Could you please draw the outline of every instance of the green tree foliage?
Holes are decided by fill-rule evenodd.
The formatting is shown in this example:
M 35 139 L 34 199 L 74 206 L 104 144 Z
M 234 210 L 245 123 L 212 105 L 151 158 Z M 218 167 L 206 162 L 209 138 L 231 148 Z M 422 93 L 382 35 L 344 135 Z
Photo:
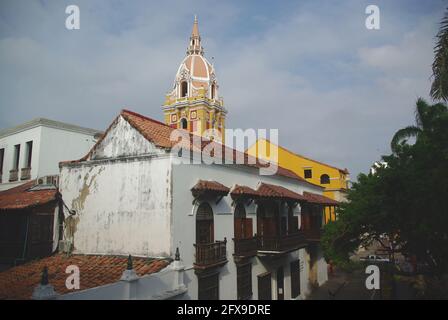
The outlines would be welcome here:
M 435 56 L 432 67 L 433 73 L 433 81 L 430 93 L 434 100 L 442 100 L 447 101 L 448 97 L 448 11 L 446 11 L 441 23 L 440 29 L 436 37 L 437 39 L 436 45 L 434 51 Z
M 375 240 L 382 242 L 385 234 L 388 239 L 392 239 L 393 250 L 417 256 L 419 260 L 427 262 L 437 272 L 448 272 L 448 111 L 447 106 L 441 103 L 430 105 L 419 98 L 416 110 L 416 125 L 398 131 L 392 140 L 393 154 L 382 157 L 387 166 L 379 168 L 375 174 L 359 175 L 358 180 L 348 192 L 348 202 L 340 207 L 337 221 L 326 226 L 322 241 L 327 258 L 340 263 L 348 260 L 349 255 L 361 245 L 367 246 Z M 411 136 L 415 137 L 415 143 L 409 144 L 406 139 Z

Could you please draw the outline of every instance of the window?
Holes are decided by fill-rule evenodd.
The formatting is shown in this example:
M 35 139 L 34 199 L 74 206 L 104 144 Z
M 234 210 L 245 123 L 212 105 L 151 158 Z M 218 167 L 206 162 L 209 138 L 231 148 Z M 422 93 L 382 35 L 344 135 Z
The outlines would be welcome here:
M 188 85 L 186 81 L 182 81 L 181 84 L 181 97 L 186 97 L 188 92 Z
M 240 300 L 244 300 L 250 298 L 252 295 L 252 278 L 251 265 L 250 263 L 245 265 L 237 266 L 237 299 Z
M 31 168 L 32 152 L 33 145 L 33 141 L 30 141 L 26 143 L 26 168 Z
M 219 273 L 215 274 L 198 276 L 198 300 L 219 300 Z
M 304 175 L 305 179 L 308 179 L 312 178 L 312 169 L 304 169 Z
M 215 93 L 216 87 L 215 89 L 215 84 L 212 84 L 211 89 L 211 99 L 215 99 Z
M 322 176 L 321 174 L 320 180 L 320 184 L 328 184 L 330 183 L 330 179 L 328 175 L 327 174 L 323 174 Z
M 298 297 L 300 294 L 300 260 L 298 260 L 290 263 L 291 283 L 291 297 L 294 298 Z
M 186 119 L 184 118 L 182 118 L 180 122 L 181 128 L 183 129 L 187 129 L 188 127 L 188 123 Z
M 0 178 L 1 180 L 1 176 L 3 172 L 3 168 L 4 156 L 5 149 L 3 148 L 1 149 L 0 150 Z
M 13 170 L 18 170 L 19 166 L 20 154 L 20 144 L 14 146 L 14 155 L 13 166 L 14 164 Z
M 271 278 L 271 273 L 268 272 L 263 274 L 258 275 L 258 299 L 261 300 L 272 300 Z

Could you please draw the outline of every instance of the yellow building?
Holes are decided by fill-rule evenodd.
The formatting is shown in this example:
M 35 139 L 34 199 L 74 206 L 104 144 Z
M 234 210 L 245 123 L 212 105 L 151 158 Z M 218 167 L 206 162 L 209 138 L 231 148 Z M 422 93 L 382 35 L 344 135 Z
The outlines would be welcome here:
M 348 188 L 349 174 L 348 169 L 341 169 L 309 158 L 276 145 L 265 139 L 260 139 L 246 151 L 249 155 L 276 162 L 281 167 L 288 169 L 292 171 L 309 182 L 324 187 L 324 195 L 330 198 L 341 202 L 346 201 L 346 192 Z M 326 215 L 326 221 L 336 219 L 335 214 L 333 210 L 327 210 Z M 271 159 L 270 150 L 276 150 L 272 148 L 277 148 L 277 159 Z
M 215 140 L 224 142 L 225 121 L 227 112 L 223 104 L 223 99 L 218 96 L 218 90 L 219 88 L 214 67 L 204 56 L 204 52 L 201 42 L 201 38 L 199 34 L 197 17 L 195 17 L 193 28 L 186 56 L 181 63 L 176 74 L 173 89 L 167 94 L 163 107 L 165 123 L 172 127 L 185 129 L 197 135 L 202 135 Z

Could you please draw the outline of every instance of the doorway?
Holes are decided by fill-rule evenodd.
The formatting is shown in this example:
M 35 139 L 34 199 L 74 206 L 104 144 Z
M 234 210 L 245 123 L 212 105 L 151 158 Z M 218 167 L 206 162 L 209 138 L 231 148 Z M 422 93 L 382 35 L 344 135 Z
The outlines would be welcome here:
M 284 300 L 284 272 L 283 267 L 281 267 L 277 269 L 277 300 Z

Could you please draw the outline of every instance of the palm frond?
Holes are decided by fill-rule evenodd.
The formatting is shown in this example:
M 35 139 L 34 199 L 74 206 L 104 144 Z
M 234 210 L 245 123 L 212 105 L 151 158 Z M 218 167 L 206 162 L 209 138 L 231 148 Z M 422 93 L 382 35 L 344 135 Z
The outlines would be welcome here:
M 393 137 L 391 143 L 391 148 L 394 153 L 396 153 L 399 149 L 400 143 L 403 141 L 408 139 L 412 137 L 417 137 L 422 131 L 422 129 L 416 126 L 408 126 L 408 127 L 398 130 Z
M 434 100 L 441 100 L 448 101 L 448 11 L 446 11 L 443 19 L 442 19 L 440 28 L 438 33 L 436 36 L 437 41 L 434 50 L 435 57 L 432 65 L 433 75 L 433 82 L 431 87 L 430 94 Z

